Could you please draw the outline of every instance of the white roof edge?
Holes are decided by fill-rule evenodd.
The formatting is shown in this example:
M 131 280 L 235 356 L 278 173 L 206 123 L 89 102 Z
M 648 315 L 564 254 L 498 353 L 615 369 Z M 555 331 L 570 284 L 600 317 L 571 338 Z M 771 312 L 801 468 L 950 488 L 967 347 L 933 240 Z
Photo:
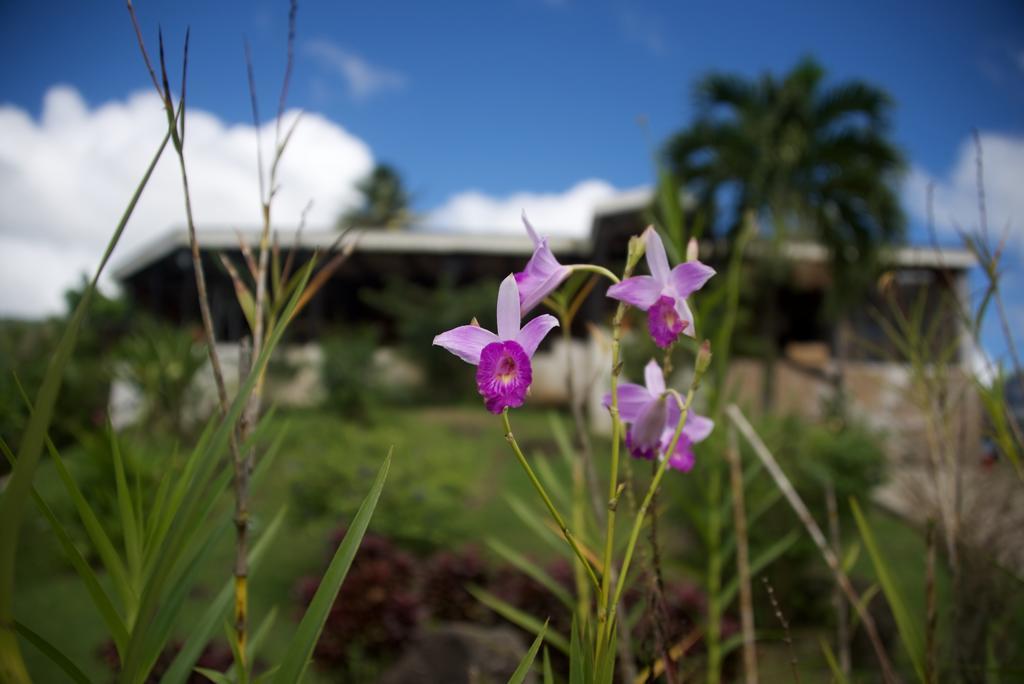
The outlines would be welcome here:
M 883 250 L 881 257 L 883 262 L 905 267 L 962 269 L 966 270 L 976 265 L 977 261 L 974 255 L 968 250 L 961 248 L 938 248 L 930 246 L 900 246 Z M 825 262 L 828 258 L 828 250 L 822 245 L 809 242 L 786 242 L 781 247 L 783 256 L 790 259 L 811 262 Z
M 412 249 L 424 253 L 456 253 L 503 254 L 529 256 L 533 250 L 533 244 L 527 235 L 436 232 L 409 230 L 398 231 L 382 229 L 355 228 L 342 238 L 340 245 L 356 244 L 355 251 L 364 250 L 377 253 L 398 252 Z M 118 281 L 127 278 L 176 249 L 190 246 L 185 228 L 174 228 L 120 259 L 111 272 Z M 238 248 L 240 235 L 251 246 L 258 244 L 260 232 L 257 228 L 239 231 L 226 228 L 197 229 L 197 235 L 201 248 L 219 250 Z M 309 249 L 327 249 L 333 246 L 340 236 L 337 230 L 302 230 L 299 246 Z M 548 238 L 549 245 L 554 252 L 585 252 L 591 250 L 590 238 L 553 237 Z M 295 244 L 297 230 L 275 230 L 280 245 L 286 248 Z

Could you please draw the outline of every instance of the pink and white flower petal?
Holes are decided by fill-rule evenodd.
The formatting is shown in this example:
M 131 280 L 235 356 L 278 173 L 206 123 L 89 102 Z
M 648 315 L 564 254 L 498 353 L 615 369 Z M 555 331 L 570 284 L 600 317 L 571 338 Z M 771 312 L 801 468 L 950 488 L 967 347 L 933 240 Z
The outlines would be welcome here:
M 523 271 L 515 274 L 517 285 L 519 289 L 521 302 L 521 314 L 524 315 L 558 287 L 571 274 L 571 269 L 558 263 L 554 256 L 546 244 L 546 240 L 542 240 Z
M 665 249 L 660 236 L 654 226 L 649 226 L 644 233 L 646 252 L 646 259 L 652 276 L 660 283 L 664 286 L 669 283 L 670 273 L 670 268 Z
M 528 219 L 525 210 L 522 210 L 521 214 L 521 218 L 527 231 L 527 232 L 535 246 L 539 247 L 545 242 L 538 234 Z
M 537 348 L 541 342 L 552 329 L 559 326 L 557 319 L 553 316 L 549 314 L 542 314 L 528 322 L 519 332 L 515 339 L 525 352 L 529 358 L 532 358 Z
M 620 383 L 618 387 L 618 408 L 620 419 L 626 423 L 632 423 L 638 418 L 643 408 L 654 400 L 647 388 L 633 383 Z M 606 393 L 602 400 L 602 405 L 606 408 L 611 407 L 611 393 Z
M 706 439 L 712 433 L 714 426 L 714 421 L 709 418 L 696 414 L 691 411 L 687 417 L 687 421 L 683 429 L 683 434 L 693 443 L 697 443 Z
M 520 297 L 516 280 L 513 274 L 509 274 L 500 284 L 496 310 L 498 339 L 504 340 L 514 340 L 519 333 L 521 320 L 520 307 Z
M 665 427 L 666 417 L 666 401 L 663 397 L 651 401 L 641 409 L 639 416 L 631 425 L 633 449 L 646 452 L 652 448 L 659 448 L 661 436 Z
M 671 282 L 680 297 L 687 297 L 704 286 L 710 278 L 717 273 L 714 269 L 698 261 L 690 261 L 678 265 L 671 272 Z
M 680 438 L 673 453 L 668 456 L 668 467 L 677 470 L 684 472 L 690 471 L 693 467 L 695 463 L 695 455 L 693 449 L 693 445 L 684 433 Z M 667 449 L 671 444 L 672 433 L 667 431 L 668 436 L 665 447 Z
M 684 298 L 680 297 L 675 300 L 674 307 L 677 315 L 682 325 L 681 333 L 694 338 L 695 334 L 694 319 L 692 311 Z
M 644 368 L 645 381 L 647 389 L 652 397 L 658 397 L 665 392 L 665 381 L 661 366 L 652 358 Z
M 464 325 L 437 335 L 433 341 L 433 345 L 440 346 L 468 363 L 475 365 L 479 364 L 481 352 L 486 345 L 498 341 L 497 335 L 476 325 Z
M 661 295 L 663 285 L 652 276 L 634 276 L 612 286 L 608 289 L 607 296 L 617 300 L 625 302 L 641 310 L 646 311 L 656 302 Z

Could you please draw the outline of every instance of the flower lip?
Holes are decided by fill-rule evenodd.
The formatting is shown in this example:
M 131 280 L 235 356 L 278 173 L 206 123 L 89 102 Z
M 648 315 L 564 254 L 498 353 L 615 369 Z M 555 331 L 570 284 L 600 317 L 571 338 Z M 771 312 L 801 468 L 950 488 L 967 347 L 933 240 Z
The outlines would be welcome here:
M 514 408 L 522 405 L 532 380 L 532 367 L 529 356 L 518 342 L 512 340 L 491 342 L 482 350 L 476 376 L 478 391 L 484 399 L 487 410 L 498 415 L 506 408 Z
M 667 348 L 685 331 L 691 327 L 690 322 L 679 315 L 676 308 L 676 302 L 670 297 L 662 295 L 658 300 L 648 311 L 648 327 L 652 338 L 660 348 Z

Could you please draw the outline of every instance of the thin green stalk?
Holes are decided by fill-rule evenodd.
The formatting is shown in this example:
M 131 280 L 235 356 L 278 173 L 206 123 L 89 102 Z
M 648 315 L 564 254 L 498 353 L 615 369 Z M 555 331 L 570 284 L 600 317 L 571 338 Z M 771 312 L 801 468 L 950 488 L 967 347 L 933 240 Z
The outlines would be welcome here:
M 629 568 L 646 513 L 668 465 L 669 459 L 667 455 L 673 453 L 677 445 L 687 418 L 688 413 L 693 397 L 698 378 L 696 376 L 694 382 L 687 394 L 686 399 L 680 405 L 680 416 L 671 441 L 665 453 L 665 457 L 660 459 L 659 465 L 638 511 L 627 545 L 622 565 L 619 574 L 619 581 L 615 591 L 610 615 L 609 624 L 614 622 L 615 610 L 625 586 Z
M 611 573 L 617 503 L 619 455 L 622 429 L 618 406 L 618 379 L 620 371 L 621 326 L 627 304 L 620 302 L 613 320 L 612 367 L 610 387 L 611 405 L 609 409 L 612 421 L 612 446 L 609 481 L 608 508 L 606 519 L 606 533 L 603 560 L 604 571 L 600 591 L 600 601 L 598 609 L 598 635 L 595 653 L 595 661 L 600 662 L 603 649 L 611 632 L 609 616 L 615 613 L 611 601 Z M 619 587 L 624 581 L 624 576 L 620 575 L 618 581 Z
M 507 407 L 502 414 L 505 431 L 505 437 L 534 487 L 543 500 L 551 515 L 560 529 L 567 542 L 584 566 L 595 589 L 599 589 L 600 583 L 592 566 L 578 545 L 575 537 L 571 532 L 527 460 L 516 440 L 512 431 Z
M 606 268 L 592 264 L 573 264 L 568 267 L 573 271 L 582 271 L 595 273 L 604 276 L 616 284 L 617 284 L 621 281 L 616 275 Z
M 566 368 L 567 372 L 566 379 L 568 393 L 578 437 L 582 441 L 586 439 L 585 426 L 580 423 L 582 416 L 576 403 L 573 375 L 573 367 L 571 355 L 571 329 L 572 319 L 563 314 L 560 319 L 567 358 Z M 572 458 L 572 517 L 574 529 L 583 530 L 584 526 L 586 487 L 583 458 Z M 591 596 L 590 589 L 582 562 L 577 558 L 574 563 L 574 577 L 577 590 L 577 619 L 581 621 L 588 619 Z M 587 457 L 589 461 L 589 449 L 584 446 L 583 451 L 588 452 Z
M 621 372 L 620 352 L 621 348 L 622 322 L 628 306 L 625 302 L 620 302 L 613 319 L 612 332 L 612 361 L 610 385 L 611 404 L 609 411 L 612 422 L 612 443 L 606 523 L 606 534 L 603 561 L 604 571 L 600 591 L 600 601 L 598 607 L 598 622 L 595 649 L 595 662 L 601 662 L 603 649 L 605 644 L 611 645 L 612 621 L 608 618 L 615 613 L 613 604 L 610 600 L 612 577 L 612 554 L 614 546 L 615 520 L 619 490 L 618 475 L 620 442 L 622 437 L 622 427 L 618 406 L 618 379 Z M 629 278 L 644 252 L 643 241 L 635 235 L 630 241 L 626 265 L 622 275 L 623 280 Z M 615 582 L 620 586 L 624 582 L 625 577 L 620 575 Z

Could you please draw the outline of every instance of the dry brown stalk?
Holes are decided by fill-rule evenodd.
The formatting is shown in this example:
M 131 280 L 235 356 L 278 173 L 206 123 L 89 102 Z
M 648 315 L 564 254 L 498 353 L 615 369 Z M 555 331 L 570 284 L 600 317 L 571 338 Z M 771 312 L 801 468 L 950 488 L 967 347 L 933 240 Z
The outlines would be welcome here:
M 743 435 L 774 480 L 776 485 L 783 494 L 818 548 L 848 600 L 854 607 L 858 614 L 872 645 L 882 671 L 883 678 L 887 684 L 894 684 L 899 681 L 881 639 L 874 619 L 862 603 L 858 594 L 841 566 L 839 559 L 827 541 L 819 526 L 767 447 L 736 405 L 731 403 L 726 409 L 727 416 Z
M 747 684 L 758 684 L 758 675 L 750 569 L 742 467 L 735 427 L 730 425 L 727 431 L 726 457 L 729 463 L 731 493 L 736 540 L 736 554 L 737 572 L 739 579 L 739 592 L 745 680 Z
M 775 596 L 773 588 L 767 578 L 762 576 L 762 581 L 767 591 L 775 616 L 780 623 L 783 629 L 784 640 L 787 645 L 790 656 L 790 663 L 795 683 L 799 684 L 800 680 L 798 664 L 798 660 L 794 650 L 793 643 L 788 623 Z

